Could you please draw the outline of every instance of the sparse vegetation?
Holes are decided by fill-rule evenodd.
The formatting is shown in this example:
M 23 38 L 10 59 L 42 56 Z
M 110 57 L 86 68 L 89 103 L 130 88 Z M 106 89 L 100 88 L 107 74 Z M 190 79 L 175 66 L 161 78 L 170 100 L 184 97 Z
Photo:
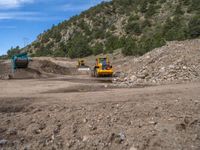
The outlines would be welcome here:
M 195 38 L 200 37 L 200 15 L 197 15 L 195 16 L 190 20 L 189 25 L 189 32 L 188 32 L 191 38 Z
M 84 57 L 92 54 L 96 55 L 100 53 L 112 53 L 115 49 L 122 48 L 123 55 L 141 55 L 157 47 L 163 46 L 167 41 L 178 40 L 182 40 L 190 38 L 196 38 L 200 37 L 200 0 L 174 0 L 173 6 L 169 0 L 114 0 L 109 2 L 104 2 L 82 13 L 78 16 L 75 16 L 70 19 L 59 24 L 44 32 L 43 34 L 39 35 L 37 40 L 31 46 L 27 47 L 29 53 L 33 48 L 32 52 L 34 52 L 33 56 L 62 56 L 74 58 L 79 57 Z M 120 19 L 122 21 L 121 25 L 116 24 Z
M 127 39 L 126 37 L 125 44 L 125 45 L 123 49 L 122 48 L 122 53 L 125 55 L 137 55 L 138 53 L 138 49 L 137 44 L 135 40 L 136 39 L 134 39 L 130 37 L 128 37 Z
M 66 46 L 68 51 L 68 55 L 70 58 L 83 57 L 87 56 L 92 54 L 92 51 L 88 43 L 88 42 L 87 38 L 80 34 L 79 34 L 75 36 L 72 40 L 68 42 Z
M 7 55 L 1 55 L 0 57 L 0 61 L 1 60 L 7 59 Z
M 11 47 L 7 52 L 7 58 L 11 58 L 13 55 L 21 53 L 20 52 L 20 47 L 18 46 L 14 47 L 16 48 Z
M 98 43 L 93 47 L 92 48 L 92 52 L 94 55 L 98 55 L 99 54 L 104 53 L 104 48 L 102 43 Z

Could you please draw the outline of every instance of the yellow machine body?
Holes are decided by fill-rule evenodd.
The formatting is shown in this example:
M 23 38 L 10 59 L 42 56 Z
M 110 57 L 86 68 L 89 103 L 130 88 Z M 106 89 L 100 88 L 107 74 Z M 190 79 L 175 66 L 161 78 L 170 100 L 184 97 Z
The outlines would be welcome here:
M 96 59 L 96 63 L 93 72 L 94 70 L 93 75 L 93 76 L 98 77 L 102 77 L 107 76 L 111 77 L 113 74 L 113 70 L 112 65 L 111 65 L 108 57 L 100 57 Z
M 78 62 L 78 66 L 77 64 L 78 71 L 90 71 L 90 70 L 89 66 L 86 65 L 84 60 L 83 59 L 79 59 Z
M 85 61 L 83 59 L 79 59 L 78 62 L 78 67 L 77 65 L 78 68 L 81 67 L 85 66 Z

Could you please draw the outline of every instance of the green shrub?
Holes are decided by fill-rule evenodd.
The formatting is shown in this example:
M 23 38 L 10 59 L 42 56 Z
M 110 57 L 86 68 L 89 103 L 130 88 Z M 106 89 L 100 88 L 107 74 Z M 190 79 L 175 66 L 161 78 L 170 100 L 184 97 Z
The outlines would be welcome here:
M 162 4 L 166 2 L 168 0 L 160 0 L 158 1 Z
M 127 56 L 128 55 L 137 55 L 138 53 L 138 49 L 137 45 L 136 40 L 130 37 L 126 38 L 125 44 L 123 50 L 122 48 L 122 53 Z
M 190 11 L 196 11 L 200 12 L 200 1 L 198 0 L 191 0 L 191 4 L 189 8 Z
M 189 0 L 182 0 L 182 4 L 186 6 L 189 6 L 191 3 L 191 1 Z
M 58 45 L 59 48 L 53 51 L 53 56 L 58 57 L 66 57 L 67 55 L 67 48 L 64 42 L 59 43 L 59 47 Z
M 138 15 L 131 15 L 128 20 L 128 22 L 136 21 L 140 19 Z
M 180 40 L 184 40 L 185 39 L 187 35 L 186 34 L 187 31 L 186 28 L 182 27 L 180 28 L 172 28 L 165 33 L 165 37 L 167 41 Z
M 139 35 L 143 32 L 142 31 L 140 25 L 138 22 L 128 22 L 128 24 L 127 24 L 125 29 L 128 34 L 131 34 L 129 33 Z
M 143 29 L 147 27 L 151 27 L 151 22 L 147 19 L 145 19 L 141 24 L 141 28 Z
M 55 50 L 54 50 L 52 55 L 55 57 L 65 57 L 66 55 L 67 54 L 63 51 L 59 49 Z
M 96 43 L 94 47 L 92 47 L 92 51 L 94 55 L 96 55 L 100 54 L 104 52 L 103 48 L 104 50 L 104 48 L 102 43 L 97 43 L 97 45 Z
M 138 49 L 139 47 L 138 55 L 142 55 L 154 49 L 155 48 L 157 48 L 162 46 L 166 44 L 165 39 L 161 37 L 163 36 L 159 34 L 154 34 L 156 35 L 152 35 L 151 37 L 142 37 L 140 41 L 139 40 Z
M 163 35 L 167 41 L 178 40 L 184 40 L 187 36 L 187 29 L 186 25 L 182 22 L 182 19 L 176 16 L 173 20 L 171 19 L 167 19 L 167 20 L 163 28 Z
M 90 35 L 91 33 L 90 29 L 87 23 L 86 24 L 84 20 L 81 20 L 78 25 L 84 32 L 86 35 Z
M 200 37 L 200 15 L 196 15 L 198 16 L 195 16 L 190 20 L 189 25 L 189 34 L 191 38 L 195 38 Z
M 16 48 L 11 47 L 7 52 L 7 57 L 10 58 L 14 55 L 21 53 L 20 52 L 20 47 L 18 46 L 14 47 Z
M 105 35 L 105 31 L 101 28 L 99 29 L 95 29 L 92 34 L 92 36 L 91 34 L 92 39 L 103 39 Z
M 156 4 L 158 0 L 149 0 L 147 1 L 151 4 Z
M 52 41 L 50 42 L 46 45 L 47 50 L 48 49 L 50 49 L 54 46 L 54 42 Z
M 148 5 L 148 1 L 144 0 L 141 0 L 140 6 L 140 10 L 142 13 L 146 13 L 148 9 L 147 10 Z
M 147 18 L 153 16 L 156 12 L 156 6 L 152 4 L 150 4 L 146 12 L 145 17 Z
M 41 49 L 37 50 L 35 54 L 33 55 L 37 57 L 46 56 L 52 56 L 53 52 L 49 49 L 47 49 L 43 47 Z
M 179 6 L 178 4 L 175 11 L 175 15 L 180 15 L 184 14 L 184 10 L 183 12 L 182 7 L 179 3 Z
M 67 53 L 67 47 L 65 43 L 63 42 L 62 41 L 59 45 L 59 49 L 65 53 Z
M 115 50 L 119 48 L 123 47 L 123 45 L 122 40 L 115 36 L 110 36 L 107 40 L 105 44 L 105 46 L 106 52 L 110 53 L 114 52 L 112 51 Z
M 79 58 L 91 55 L 92 53 L 92 51 L 88 44 L 88 42 L 87 38 L 83 36 L 80 34 L 79 34 L 75 36 L 72 40 L 67 43 L 68 56 L 71 58 L 76 58 L 80 57 Z
M 61 40 L 62 36 L 59 30 L 54 30 L 51 37 L 55 39 L 56 42 L 59 42 Z
M 47 43 L 49 40 L 50 35 L 48 33 L 44 33 L 41 38 L 41 43 Z
M 34 48 L 40 48 L 41 44 L 40 42 L 37 42 L 33 43 Z
M 115 31 L 117 29 L 115 25 L 112 25 L 111 27 L 111 31 Z

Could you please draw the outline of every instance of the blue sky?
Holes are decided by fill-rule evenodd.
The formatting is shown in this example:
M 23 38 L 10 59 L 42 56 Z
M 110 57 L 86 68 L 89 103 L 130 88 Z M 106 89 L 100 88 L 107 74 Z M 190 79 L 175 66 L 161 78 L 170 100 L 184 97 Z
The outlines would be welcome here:
M 30 43 L 35 40 L 37 36 L 45 30 L 49 29 L 53 24 L 57 24 L 62 21 L 68 19 L 73 16 L 91 7 L 100 3 L 105 0 L 0 0 L 0 55 L 5 54 L 9 48 L 18 46 L 22 47 Z

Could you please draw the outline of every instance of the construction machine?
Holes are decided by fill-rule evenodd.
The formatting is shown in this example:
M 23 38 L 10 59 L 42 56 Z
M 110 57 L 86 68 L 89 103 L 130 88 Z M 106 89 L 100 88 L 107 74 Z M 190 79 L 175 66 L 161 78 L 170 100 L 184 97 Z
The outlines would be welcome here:
M 11 60 L 12 60 L 12 66 L 13 72 L 17 69 L 22 69 L 27 68 L 29 63 L 29 59 L 27 53 L 19 53 L 21 54 L 17 54 L 13 56 Z
M 78 63 L 77 67 L 78 71 L 90 71 L 90 70 L 89 66 L 86 65 L 84 60 L 83 59 L 79 59 L 78 62 Z
M 111 65 L 108 57 L 98 57 L 100 58 L 96 58 L 96 63 L 92 72 L 92 76 L 97 77 L 106 77 L 104 76 L 108 77 L 112 77 L 113 73 L 113 70 L 112 65 Z
M 85 61 L 83 59 L 79 59 L 78 62 L 78 66 L 76 67 L 84 67 L 85 65 Z

